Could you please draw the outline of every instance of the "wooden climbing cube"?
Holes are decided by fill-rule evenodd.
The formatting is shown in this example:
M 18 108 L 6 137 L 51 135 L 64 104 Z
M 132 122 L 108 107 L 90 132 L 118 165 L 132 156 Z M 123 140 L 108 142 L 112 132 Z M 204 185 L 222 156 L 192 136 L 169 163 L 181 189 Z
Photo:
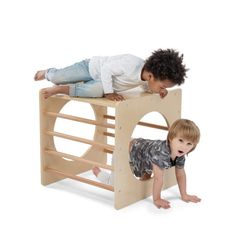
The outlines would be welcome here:
M 168 127 L 177 119 L 181 118 L 181 89 L 170 90 L 167 96 L 162 100 L 158 94 L 140 93 L 135 92 L 124 94 L 125 101 L 112 101 L 105 98 L 78 98 L 60 95 L 53 96 L 47 99 L 43 98 L 42 91 L 40 91 L 40 131 L 41 153 L 41 180 L 43 185 L 47 185 L 61 180 L 65 178 L 69 178 L 109 190 L 114 191 L 114 205 L 116 209 L 119 209 L 140 200 L 150 196 L 152 193 L 153 178 L 146 181 L 141 181 L 134 177 L 129 165 L 129 144 L 134 128 L 138 125 L 142 125 L 154 128 L 168 130 Z M 78 136 L 74 136 L 54 131 L 56 119 L 66 119 L 93 125 L 95 126 L 95 131 L 93 140 L 85 139 Z M 90 148 L 80 157 L 58 151 L 55 146 L 54 137 L 58 137 L 84 143 L 89 144 Z M 60 113 L 61 109 L 71 100 L 90 104 L 93 109 L 95 115 L 95 119 L 87 119 L 66 114 Z M 81 173 L 91 170 L 94 165 L 109 170 L 114 171 L 114 186 L 108 185 L 80 176 Z M 166 121 L 167 126 L 162 126 L 152 123 L 140 122 L 141 118 L 148 113 L 153 111 L 160 112 Z M 163 190 L 176 184 L 176 180 L 173 167 L 165 172 Z M 112 165 L 107 164 L 107 153 L 112 153 L 114 157 L 114 161 Z M 114 136 L 114 145 L 107 144 L 107 136 Z M 107 113 L 109 107 L 114 108 L 115 112 L 114 117 Z M 115 120 L 115 124 L 108 123 L 110 119 Z M 113 135 L 107 131 L 109 129 L 114 129 Z

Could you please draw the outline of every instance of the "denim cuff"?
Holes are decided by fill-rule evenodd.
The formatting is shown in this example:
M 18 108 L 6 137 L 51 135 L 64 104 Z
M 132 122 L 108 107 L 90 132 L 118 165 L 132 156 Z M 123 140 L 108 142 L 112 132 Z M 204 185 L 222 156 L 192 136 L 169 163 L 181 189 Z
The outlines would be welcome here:
M 75 93 L 76 89 L 76 85 L 74 84 L 68 84 L 69 88 L 69 96 L 73 96 L 72 97 L 76 96 Z
M 50 68 L 46 70 L 45 75 L 45 79 L 49 81 L 50 81 L 48 74 L 48 73 L 51 68 Z

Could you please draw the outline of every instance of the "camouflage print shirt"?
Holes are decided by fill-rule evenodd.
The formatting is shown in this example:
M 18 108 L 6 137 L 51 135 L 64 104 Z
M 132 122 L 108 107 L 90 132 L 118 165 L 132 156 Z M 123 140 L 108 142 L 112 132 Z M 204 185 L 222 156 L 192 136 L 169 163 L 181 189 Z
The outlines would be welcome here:
M 144 175 L 146 173 L 151 174 L 153 169 L 152 165 L 154 164 L 158 166 L 162 169 L 167 169 L 172 167 L 175 166 L 178 168 L 183 168 L 184 166 L 185 160 L 185 156 L 176 157 L 174 161 L 171 158 L 170 148 L 167 141 L 165 140 L 152 140 L 140 138 L 133 139 L 133 140 L 131 144 L 130 155 L 130 165 L 132 170 L 136 177 L 140 177 Z

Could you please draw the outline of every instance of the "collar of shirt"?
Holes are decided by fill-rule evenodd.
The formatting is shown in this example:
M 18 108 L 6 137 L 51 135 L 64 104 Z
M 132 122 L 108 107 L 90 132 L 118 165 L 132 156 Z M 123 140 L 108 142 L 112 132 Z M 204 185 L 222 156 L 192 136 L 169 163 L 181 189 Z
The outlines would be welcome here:
M 177 159 L 185 157 L 183 156 L 185 155 L 178 157 L 176 156 L 174 160 L 171 158 L 171 151 L 170 146 L 168 140 L 166 140 L 165 143 L 165 149 L 167 154 L 168 152 L 169 161 L 171 166 L 175 166 L 176 164 Z

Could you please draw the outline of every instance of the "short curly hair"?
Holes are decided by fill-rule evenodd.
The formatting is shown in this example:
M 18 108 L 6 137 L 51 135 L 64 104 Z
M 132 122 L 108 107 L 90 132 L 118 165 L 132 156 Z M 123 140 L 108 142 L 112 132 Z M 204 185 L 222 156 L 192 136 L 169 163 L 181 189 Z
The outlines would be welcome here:
M 156 79 L 160 80 L 164 80 L 167 79 L 174 83 L 175 84 L 181 85 L 185 80 L 187 70 L 184 64 L 183 63 L 183 54 L 179 55 L 179 54 L 180 53 L 173 49 L 169 49 L 163 50 L 164 49 L 160 49 L 158 50 L 153 52 L 151 56 L 146 60 L 144 65 L 143 70 L 145 70 L 152 73 Z

